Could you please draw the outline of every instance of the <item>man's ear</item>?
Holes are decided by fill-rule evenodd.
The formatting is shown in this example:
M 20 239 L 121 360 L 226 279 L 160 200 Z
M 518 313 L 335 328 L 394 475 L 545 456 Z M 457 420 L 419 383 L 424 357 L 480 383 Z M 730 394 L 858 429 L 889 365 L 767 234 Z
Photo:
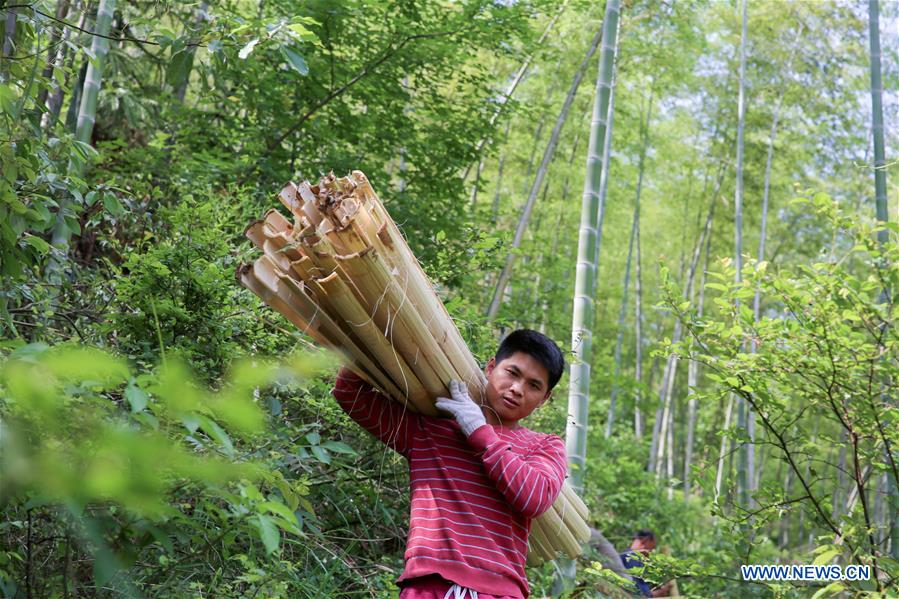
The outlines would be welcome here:
M 484 371 L 486 376 L 489 377 L 495 367 L 496 363 L 495 357 L 491 357 L 486 364 Z

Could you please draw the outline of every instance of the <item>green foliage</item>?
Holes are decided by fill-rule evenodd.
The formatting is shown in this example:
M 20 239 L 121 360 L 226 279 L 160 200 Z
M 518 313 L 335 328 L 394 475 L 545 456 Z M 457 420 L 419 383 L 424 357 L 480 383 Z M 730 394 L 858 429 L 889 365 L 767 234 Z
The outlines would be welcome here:
M 881 246 L 875 236 L 884 226 L 872 227 L 853 219 L 824 193 L 795 200 L 798 209 L 811 207 L 839 241 L 829 257 L 813 264 L 773 269 L 768 264 L 751 262 L 744 267 L 744 282 L 734 283 L 734 270 L 727 259 L 708 287 L 721 293 L 715 299 L 722 317 L 699 319 L 669 286 L 667 305 L 685 324 L 693 339 L 671 349 L 708 367 L 707 377 L 717 384 L 714 392 L 704 396 L 704 402 L 733 393 L 744 397 L 754 411 L 765 443 L 798 483 L 792 492 L 775 479 L 762 485 L 756 498 L 757 509 L 736 508 L 729 516 L 735 523 L 752 521 L 754 531 L 745 547 L 738 549 L 742 563 L 751 563 L 774 529 L 771 525 L 802 511 L 819 526 L 828 545 L 819 547 L 823 559 L 871 565 L 895 580 L 899 565 L 882 551 L 888 534 L 874 518 L 874 496 L 884 493 L 883 480 L 898 480 L 899 411 L 895 405 L 899 340 L 896 329 L 896 310 L 891 291 L 899 282 L 899 246 L 894 234 Z M 837 455 L 848 455 L 845 474 L 857 499 L 845 513 L 831 511 L 831 496 L 842 491 L 837 481 L 843 480 Z M 758 288 L 771 311 L 756 323 L 748 304 Z M 738 444 L 749 440 L 732 428 L 723 432 Z M 873 590 L 868 583 L 846 583 L 849 588 Z M 897 229 L 893 224 L 885 226 L 892 233 Z
M 210 202 L 197 202 L 188 200 L 160 215 L 171 227 L 164 232 L 142 239 L 117 269 L 113 287 L 114 307 L 108 325 L 108 334 L 118 339 L 118 347 L 132 358 L 146 363 L 154 361 L 160 351 L 174 351 L 212 378 L 218 375 L 238 347 L 239 313 L 224 314 L 222 308 L 227 305 L 237 310 L 239 292 L 232 283 L 235 261 L 231 255 L 228 239 L 215 224 L 220 217 Z
M 155 372 L 133 372 L 122 360 L 95 349 L 30 343 L 10 353 L 0 373 L 0 408 L 4 424 L 0 463 L 5 478 L 0 501 L 24 511 L 30 536 L 33 513 L 56 514 L 66 531 L 66 551 L 79 550 L 93 554 L 94 583 L 98 588 L 117 578 L 117 587 L 126 590 L 143 577 L 132 575 L 141 569 L 135 565 L 148 556 L 162 564 L 176 558 L 175 542 L 193 544 L 195 536 L 220 534 L 233 544 L 251 546 L 257 538 L 268 555 L 279 550 L 282 533 L 302 537 L 300 514 L 312 512 L 308 486 L 288 479 L 255 451 L 266 422 L 259 405 L 253 399 L 254 390 L 309 374 L 317 361 L 308 357 L 278 364 L 256 360 L 233 364 L 232 374 L 215 394 L 200 388 L 184 367 L 175 361 Z M 19 550 L 6 551 L 2 578 L 16 580 L 9 568 L 27 557 Z M 17 527 L 15 519 L 6 526 Z

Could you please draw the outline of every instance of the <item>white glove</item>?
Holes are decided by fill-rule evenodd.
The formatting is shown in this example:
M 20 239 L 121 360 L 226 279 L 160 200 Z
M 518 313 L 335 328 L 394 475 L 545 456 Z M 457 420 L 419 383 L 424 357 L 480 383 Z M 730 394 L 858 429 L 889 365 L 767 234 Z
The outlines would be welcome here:
M 467 437 L 480 427 L 486 424 L 486 419 L 482 412 L 481 407 L 476 404 L 469 395 L 466 385 L 460 381 L 452 380 L 449 386 L 451 398 L 437 398 L 436 407 L 453 415 L 463 432 Z

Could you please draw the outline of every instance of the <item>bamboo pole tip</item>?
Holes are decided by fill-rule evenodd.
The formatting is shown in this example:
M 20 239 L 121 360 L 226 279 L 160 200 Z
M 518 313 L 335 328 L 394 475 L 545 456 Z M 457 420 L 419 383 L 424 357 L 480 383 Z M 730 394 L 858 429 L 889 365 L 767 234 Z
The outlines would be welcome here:
M 243 286 L 249 288 L 246 283 L 244 279 L 250 274 L 253 268 L 252 264 L 239 263 L 235 270 L 235 278 L 238 283 Z
M 255 245 L 261 249 L 264 239 L 263 228 L 265 225 L 265 219 L 258 219 L 249 223 L 245 228 L 243 232 L 244 236 L 251 241 Z

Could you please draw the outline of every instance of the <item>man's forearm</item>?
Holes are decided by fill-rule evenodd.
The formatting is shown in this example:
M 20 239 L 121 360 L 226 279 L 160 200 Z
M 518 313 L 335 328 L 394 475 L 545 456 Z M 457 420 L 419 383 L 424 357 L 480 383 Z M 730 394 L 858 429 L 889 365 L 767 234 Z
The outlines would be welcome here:
M 531 518 L 536 517 L 549 509 L 559 494 L 565 477 L 566 467 L 564 446 L 559 439 L 526 458 L 514 452 L 510 443 L 503 441 L 489 424 L 476 430 L 469 438 L 469 442 L 480 454 L 488 477 L 494 481 L 497 489 L 519 513 Z

